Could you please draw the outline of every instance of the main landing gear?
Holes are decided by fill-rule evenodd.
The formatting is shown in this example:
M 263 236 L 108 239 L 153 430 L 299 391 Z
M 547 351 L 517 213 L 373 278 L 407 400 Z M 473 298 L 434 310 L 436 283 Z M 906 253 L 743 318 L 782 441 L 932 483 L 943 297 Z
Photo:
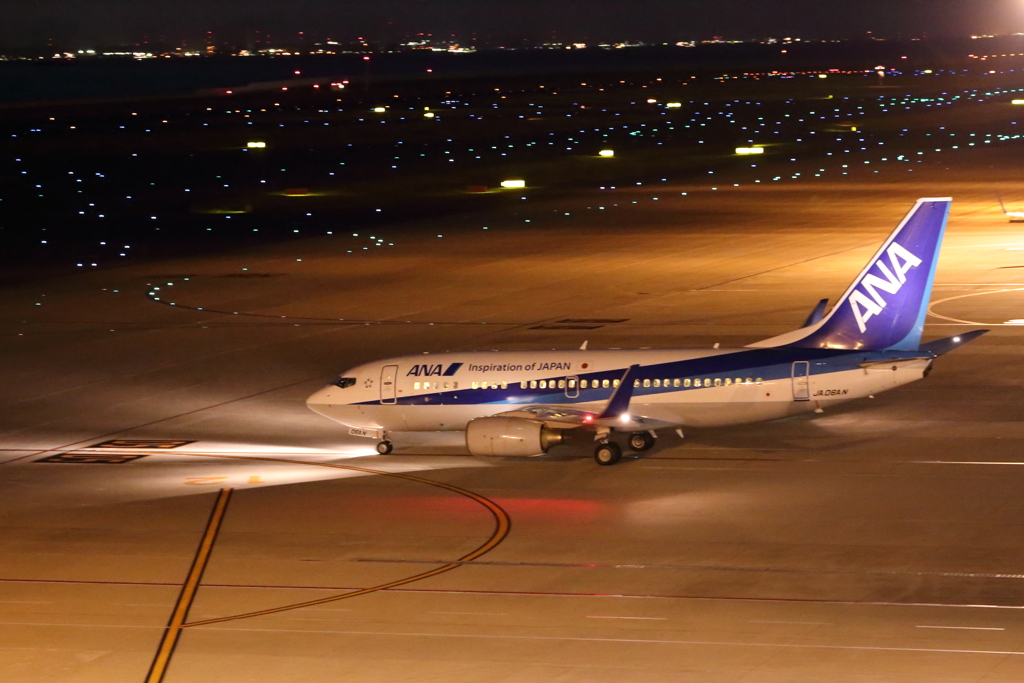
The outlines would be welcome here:
M 655 437 L 648 432 L 635 432 L 630 435 L 628 443 L 631 449 L 638 452 L 643 452 L 649 450 L 655 443 Z
M 378 453 L 382 455 L 386 455 L 391 453 L 393 449 L 393 444 L 387 440 L 383 440 L 377 444 L 376 449 Z
M 616 443 L 606 440 L 598 442 L 594 452 L 594 459 L 599 465 L 606 466 L 617 464 L 622 459 L 622 450 Z M 649 432 L 635 432 L 629 435 L 628 444 L 629 448 L 636 452 L 645 452 L 654 446 L 656 438 Z

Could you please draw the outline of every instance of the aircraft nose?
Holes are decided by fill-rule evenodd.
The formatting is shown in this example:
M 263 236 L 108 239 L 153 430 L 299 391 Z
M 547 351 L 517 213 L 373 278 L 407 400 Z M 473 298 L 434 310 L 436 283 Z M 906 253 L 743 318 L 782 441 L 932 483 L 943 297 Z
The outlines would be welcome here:
M 334 387 L 328 385 L 315 392 L 307 398 L 306 403 L 308 407 L 314 410 L 318 407 L 328 404 L 330 400 L 331 391 Z

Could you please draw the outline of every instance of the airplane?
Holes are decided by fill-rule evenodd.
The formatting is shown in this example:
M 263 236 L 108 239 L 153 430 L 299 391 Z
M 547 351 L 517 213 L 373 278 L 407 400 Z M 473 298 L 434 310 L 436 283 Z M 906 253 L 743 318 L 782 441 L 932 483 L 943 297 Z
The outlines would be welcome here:
M 989 331 L 979 330 L 921 344 L 921 338 L 942 241 L 951 207 L 951 198 L 920 198 L 826 315 L 827 299 L 819 302 L 802 328 L 739 348 L 608 350 L 573 350 L 445 353 L 396 357 L 356 366 L 306 400 L 312 411 L 350 427 L 348 434 L 376 439 L 379 454 L 391 453 L 390 433 L 464 430 L 467 451 L 478 456 L 520 457 L 540 456 L 578 430 L 594 434 L 596 463 L 607 466 L 621 461 L 622 449 L 612 435 L 626 432 L 628 448 L 638 453 L 652 448 L 659 431 L 695 427 L 718 427 L 774 420 L 812 412 L 891 389 L 927 377 L 935 359 Z
M 1001 196 L 997 195 L 997 199 L 1004 214 L 1008 218 L 1010 222 L 1024 222 L 1024 212 L 1020 211 L 1007 211 L 1007 210 L 1001 198 Z

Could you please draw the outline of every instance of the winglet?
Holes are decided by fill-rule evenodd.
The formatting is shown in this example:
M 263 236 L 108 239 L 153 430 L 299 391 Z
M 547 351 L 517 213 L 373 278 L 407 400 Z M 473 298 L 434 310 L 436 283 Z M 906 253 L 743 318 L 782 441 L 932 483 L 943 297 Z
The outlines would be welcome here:
M 802 327 L 808 327 L 817 323 L 823 319 L 829 299 L 825 298 L 819 301 L 804 323 Z
M 587 350 L 588 342 L 588 340 L 585 340 L 580 347 L 580 350 Z
M 633 390 L 632 376 L 639 367 L 639 364 L 634 364 L 629 367 L 621 379 L 619 385 L 613 392 L 607 404 L 604 409 L 596 418 L 600 419 L 617 418 L 627 413 Z

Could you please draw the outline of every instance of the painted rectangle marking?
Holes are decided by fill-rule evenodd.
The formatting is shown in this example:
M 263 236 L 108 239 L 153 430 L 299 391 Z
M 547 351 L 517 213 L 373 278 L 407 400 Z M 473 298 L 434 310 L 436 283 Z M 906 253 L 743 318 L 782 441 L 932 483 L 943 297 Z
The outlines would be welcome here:
M 118 449 L 162 449 L 160 450 L 172 449 L 195 443 L 195 440 L 180 440 L 158 439 L 153 440 L 135 439 L 114 439 L 89 446 L 89 448 Z
M 34 461 L 38 463 L 79 464 L 122 464 L 143 458 L 149 455 L 145 453 L 59 453 Z

